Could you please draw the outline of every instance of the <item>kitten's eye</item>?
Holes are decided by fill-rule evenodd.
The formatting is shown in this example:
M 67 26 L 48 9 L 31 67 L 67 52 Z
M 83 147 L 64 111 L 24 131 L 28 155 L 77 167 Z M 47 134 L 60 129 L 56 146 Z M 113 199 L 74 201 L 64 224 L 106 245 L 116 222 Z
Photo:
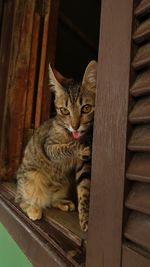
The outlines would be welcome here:
M 64 115 L 69 115 L 70 113 L 68 109 L 64 108 L 60 108 L 61 113 Z
M 84 105 L 81 110 L 83 114 L 84 113 L 89 113 L 92 109 L 92 105 L 88 104 L 86 105 Z

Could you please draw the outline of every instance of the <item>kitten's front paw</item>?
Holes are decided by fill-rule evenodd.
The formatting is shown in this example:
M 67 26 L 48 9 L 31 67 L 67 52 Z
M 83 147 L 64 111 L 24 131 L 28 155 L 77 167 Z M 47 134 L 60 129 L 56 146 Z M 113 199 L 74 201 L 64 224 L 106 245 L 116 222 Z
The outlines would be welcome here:
M 61 199 L 63 200 L 59 200 L 54 203 L 52 203 L 52 206 L 59 209 L 63 211 L 67 211 L 65 212 L 70 211 L 74 211 L 75 210 L 75 206 L 73 202 L 71 200 L 67 200 Z
M 38 207 L 30 206 L 26 209 L 26 212 L 29 218 L 34 221 L 36 220 L 40 220 L 42 216 L 42 209 Z
M 84 145 L 80 145 L 78 149 L 78 158 L 82 160 L 88 160 L 91 156 L 91 150 L 89 146 L 85 147 Z

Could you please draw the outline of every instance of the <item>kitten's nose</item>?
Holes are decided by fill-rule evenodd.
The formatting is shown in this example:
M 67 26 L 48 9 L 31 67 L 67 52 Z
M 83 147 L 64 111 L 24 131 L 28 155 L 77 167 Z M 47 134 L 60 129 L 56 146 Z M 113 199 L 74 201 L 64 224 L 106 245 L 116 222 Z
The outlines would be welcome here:
M 73 130 L 77 131 L 80 126 L 80 123 L 78 122 L 74 123 L 72 123 L 72 126 Z
M 79 125 L 74 126 L 73 127 L 72 126 L 73 130 L 77 131 L 79 127 Z

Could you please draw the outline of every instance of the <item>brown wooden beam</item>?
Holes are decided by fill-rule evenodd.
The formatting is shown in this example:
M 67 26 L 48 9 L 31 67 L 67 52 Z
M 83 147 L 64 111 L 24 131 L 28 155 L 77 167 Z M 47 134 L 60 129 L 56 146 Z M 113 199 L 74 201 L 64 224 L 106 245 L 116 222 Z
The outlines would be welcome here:
M 129 0 L 123 1 L 117 0 L 113 1 L 107 0 L 102 0 L 101 21 L 99 52 L 97 80 L 97 92 L 94 131 L 92 173 L 91 196 L 88 242 L 86 267 L 121 267 L 122 226 L 124 182 L 126 145 L 127 118 L 128 110 L 129 79 L 130 69 L 130 51 L 131 41 L 132 19 L 132 11 L 133 1 Z

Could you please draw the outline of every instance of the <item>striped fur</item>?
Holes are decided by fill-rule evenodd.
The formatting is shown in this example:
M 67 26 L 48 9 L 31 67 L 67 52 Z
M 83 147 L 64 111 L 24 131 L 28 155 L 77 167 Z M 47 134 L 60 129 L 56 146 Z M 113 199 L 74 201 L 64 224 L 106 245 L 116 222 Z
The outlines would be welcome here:
M 95 92 L 96 84 L 96 62 L 92 60 L 87 67 L 81 85 L 71 80 L 63 85 L 58 84 L 50 67 L 50 85 L 55 94 L 55 104 L 57 112 L 56 117 L 44 123 L 40 128 L 36 130 L 25 149 L 23 159 L 17 173 L 17 189 L 16 200 L 22 209 L 32 220 L 36 220 L 42 218 L 42 210 L 47 207 L 55 207 L 65 211 L 72 211 L 76 208 L 72 198 L 72 191 L 77 191 L 79 218 L 80 225 L 82 230 L 87 231 L 88 227 L 88 215 L 90 184 L 91 162 L 92 129 L 94 113 Z M 78 132 L 79 137 L 75 139 L 74 132 Z M 76 190 L 73 188 L 76 183 Z

